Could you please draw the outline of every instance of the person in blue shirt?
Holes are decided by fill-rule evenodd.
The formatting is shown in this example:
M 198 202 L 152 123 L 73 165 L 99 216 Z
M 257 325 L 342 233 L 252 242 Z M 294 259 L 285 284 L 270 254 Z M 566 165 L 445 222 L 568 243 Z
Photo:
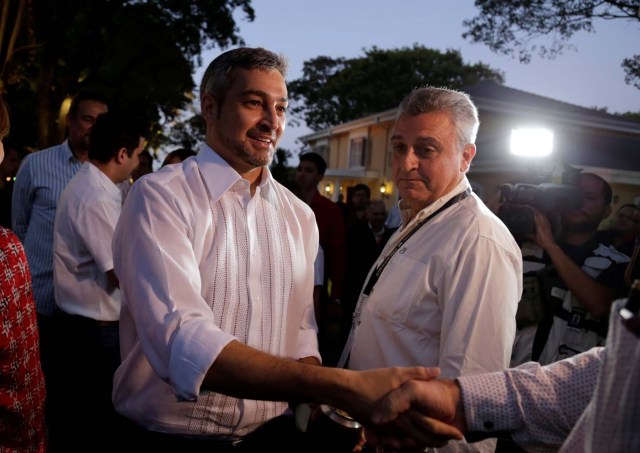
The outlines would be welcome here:
M 56 331 L 55 318 L 56 305 L 54 299 L 53 274 L 53 233 L 56 208 L 59 197 L 66 185 L 77 172 L 88 157 L 89 136 L 92 128 L 99 115 L 108 111 L 106 99 L 100 94 L 92 92 L 80 92 L 74 97 L 67 115 L 68 137 L 63 143 L 28 155 L 24 160 L 17 174 L 12 197 L 12 229 L 23 244 L 32 275 L 33 291 L 36 304 L 42 366 L 45 376 L 48 397 L 47 406 L 47 414 L 54 414 L 57 398 L 63 399 L 59 402 L 64 403 L 64 395 L 57 391 L 59 381 L 55 375 L 63 370 L 57 356 L 60 333 Z M 48 420 L 52 448 L 55 448 L 56 429 L 54 425 L 61 418 L 49 415 Z

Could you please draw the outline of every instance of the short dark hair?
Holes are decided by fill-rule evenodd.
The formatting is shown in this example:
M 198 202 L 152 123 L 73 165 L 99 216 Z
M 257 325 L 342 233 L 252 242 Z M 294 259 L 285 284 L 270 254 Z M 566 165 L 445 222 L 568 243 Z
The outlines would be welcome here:
M 326 161 L 322 156 L 317 153 L 313 152 L 307 152 L 299 156 L 299 160 L 302 162 L 310 162 L 315 164 L 318 174 L 324 175 L 327 167 Z
M 371 190 L 369 186 L 363 183 L 359 183 L 352 187 L 352 194 L 358 191 L 362 191 L 366 192 L 368 198 L 372 197 L 371 196 Z
M 69 115 L 73 117 L 77 114 L 79 107 L 80 103 L 87 101 L 92 101 L 99 102 L 103 104 L 108 105 L 107 98 L 102 93 L 95 91 L 79 91 L 73 98 L 69 110 Z
M 221 106 L 224 102 L 226 94 L 232 84 L 234 79 L 231 73 L 237 68 L 248 70 L 278 70 L 285 78 L 289 64 L 284 56 L 259 47 L 257 48 L 241 47 L 224 52 L 213 60 L 209 65 L 204 73 L 200 87 L 200 100 L 202 101 L 204 94 L 210 94 Z
M 88 153 L 88 158 L 103 163 L 108 163 L 117 153 L 123 147 L 127 149 L 127 154 L 131 156 L 140 143 L 140 139 L 143 135 L 140 127 L 133 122 L 115 113 L 112 112 L 99 115 L 91 131 L 90 141 Z

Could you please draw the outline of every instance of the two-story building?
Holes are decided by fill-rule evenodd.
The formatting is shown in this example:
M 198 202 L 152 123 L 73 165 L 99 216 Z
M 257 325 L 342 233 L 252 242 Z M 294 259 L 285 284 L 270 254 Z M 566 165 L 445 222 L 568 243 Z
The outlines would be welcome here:
M 548 182 L 560 183 L 563 171 L 567 168 L 575 168 L 599 174 L 612 184 L 614 192 L 613 210 L 623 203 L 632 202 L 640 196 L 640 122 L 627 119 L 592 109 L 577 106 L 489 82 L 482 82 L 464 89 L 471 97 L 479 110 L 480 126 L 476 142 L 477 152 L 468 175 L 479 195 L 485 199 L 495 193 L 501 184 L 521 182 L 533 183 Z M 358 183 L 366 183 L 372 190 L 373 198 L 384 198 L 388 207 L 398 199 L 392 180 L 389 140 L 397 109 L 392 109 L 300 137 L 308 149 L 319 153 L 327 160 L 328 168 L 320 191 L 335 201 L 341 193 L 346 201 L 348 188 Z M 545 128 L 553 133 L 552 153 L 545 157 L 527 158 L 512 154 L 510 147 L 511 131 L 523 127 Z

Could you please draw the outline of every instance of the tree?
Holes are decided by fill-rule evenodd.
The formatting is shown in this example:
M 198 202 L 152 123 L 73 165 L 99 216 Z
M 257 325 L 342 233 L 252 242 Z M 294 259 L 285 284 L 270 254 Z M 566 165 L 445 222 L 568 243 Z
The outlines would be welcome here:
M 568 48 L 573 48 L 569 42 L 574 33 L 579 31 L 594 32 L 593 19 L 640 21 L 640 6 L 637 0 L 620 1 L 612 0 L 514 0 L 506 2 L 501 0 L 476 0 L 475 4 L 480 10 L 479 15 L 462 23 L 468 30 L 463 33 L 463 37 L 475 43 L 484 43 L 493 51 L 501 54 L 515 56 L 522 62 L 528 63 L 535 52 L 542 57 L 554 58 Z M 624 60 L 622 64 L 626 73 L 625 80 L 628 84 L 633 85 L 640 89 L 640 55 L 635 55 Z M 552 41 L 550 45 L 537 45 L 533 42 L 539 39 Z
M 364 56 L 351 59 L 320 56 L 304 63 L 302 77 L 289 83 L 289 93 L 292 100 L 291 114 L 302 116 L 311 129 L 322 129 L 364 116 L 396 107 L 405 95 L 416 86 L 427 84 L 438 85 L 445 85 L 455 88 L 489 79 L 503 84 L 503 74 L 481 63 L 471 65 L 465 64 L 459 52 L 454 50 L 442 52 L 415 44 L 412 48 L 404 47 L 399 49 L 383 50 L 376 47 L 364 51 Z
M 60 118 L 64 101 L 82 89 L 100 90 L 111 100 L 110 107 L 136 115 L 138 120 L 150 125 L 149 134 L 153 142 L 163 141 L 162 124 L 172 122 L 192 102 L 194 86 L 192 78 L 194 66 L 203 50 L 218 46 L 222 48 L 242 43 L 233 15 L 235 9 L 241 9 L 249 22 L 255 18 L 249 0 L 195 0 L 191 1 L 157 0 L 150 2 L 142 0 L 31 0 L 3 0 L 0 20 L 0 62 L 4 62 L 1 87 L 11 107 L 13 120 L 12 138 L 14 142 L 41 148 L 59 142 L 63 133 Z M 13 47 L 6 46 L 9 37 L 14 37 Z

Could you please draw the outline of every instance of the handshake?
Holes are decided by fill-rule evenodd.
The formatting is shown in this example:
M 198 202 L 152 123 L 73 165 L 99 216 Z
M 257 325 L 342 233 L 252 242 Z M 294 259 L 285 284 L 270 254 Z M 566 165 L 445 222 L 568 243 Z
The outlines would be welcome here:
M 436 380 L 440 373 L 439 368 L 426 368 L 417 367 L 370 370 L 353 373 L 351 383 L 356 391 L 351 393 L 348 402 L 336 400 L 337 406 L 344 409 L 364 426 L 358 443 L 358 434 L 352 429 L 353 435 L 346 436 L 348 445 L 341 445 L 338 451 L 362 451 L 366 441 L 367 447 L 380 447 L 391 450 L 407 452 L 422 451 L 427 447 L 440 447 L 452 440 L 461 440 L 466 427 L 460 390 L 455 380 Z M 317 442 L 327 441 L 333 443 L 338 439 L 335 433 L 322 432 L 318 422 L 319 417 L 312 416 L 312 422 L 309 429 Z M 337 445 L 326 445 L 336 451 Z M 315 410 L 314 415 L 322 411 Z
M 451 440 L 462 440 L 466 425 L 460 389 L 455 380 L 435 380 L 439 373 L 439 368 L 431 368 L 430 371 L 433 375 L 434 380 L 409 380 L 388 394 L 379 401 L 371 416 L 371 424 L 365 425 L 365 437 L 369 444 L 391 450 L 408 451 L 423 451 L 427 447 L 442 447 Z

